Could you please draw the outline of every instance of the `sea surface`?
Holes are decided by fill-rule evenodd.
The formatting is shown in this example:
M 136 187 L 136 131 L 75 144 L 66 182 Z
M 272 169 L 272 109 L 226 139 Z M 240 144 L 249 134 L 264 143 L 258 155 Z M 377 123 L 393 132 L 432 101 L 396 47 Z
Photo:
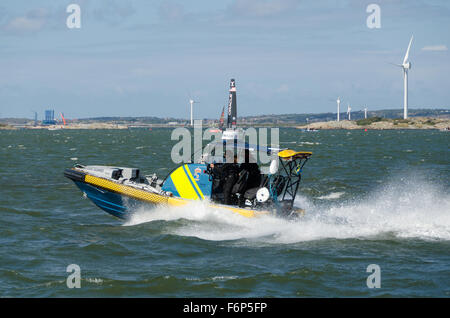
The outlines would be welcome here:
M 379 131 L 347 131 L 343 130 L 308 132 L 292 129 L 280 129 L 281 146 L 313 152 L 313 156 L 304 168 L 302 184 L 295 203 L 306 210 L 305 216 L 297 220 L 286 220 L 271 216 L 249 219 L 236 214 L 210 209 L 198 204 L 184 208 L 159 208 L 136 211 L 128 221 L 122 221 L 109 215 L 84 198 L 73 182 L 63 177 L 63 170 L 76 164 L 97 164 L 139 167 L 146 174 L 156 173 L 163 177 L 176 165 L 169 159 L 172 146 L 178 141 L 171 141 L 171 129 L 136 130 L 38 130 L 0 131 L 0 297 L 450 297 L 450 136 L 449 132 L 409 130 Z M 68 288 L 66 283 L 71 272 L 66 270 L 70 264 L 77 264 L 81 271 L 81 288 Z M 379 273 L 379 288 L 368 288 L 367 281 L 369 275 Z M 378 265 L 379 272 L 366 271 L 371 264 Z

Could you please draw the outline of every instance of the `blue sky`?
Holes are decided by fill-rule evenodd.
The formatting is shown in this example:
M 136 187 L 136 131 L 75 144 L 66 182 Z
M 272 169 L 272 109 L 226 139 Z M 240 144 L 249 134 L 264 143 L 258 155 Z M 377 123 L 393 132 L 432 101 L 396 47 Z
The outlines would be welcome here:
M 81 118 L 97 116 L 148 116 L 189 118 L 189 94 L 200 102 L 195 109 L 195 118 L 216 118 L 227 101 L 229 78 L 235 78 L 238 92 L 238 115 L 300 113 L 314 113 L 335 111 L 335 99 L 340 96 L 345 107 L 349 102 L 353 110 L 368 109 L 402 108 L 403 99 L 402 70 L 388 63 L 401 63 L 412 33 L 415 37 L 410 54 L 412 68 L 409 74 L 409 104 L 411 108 L 449 108 L 450 58 L 450 1 L 426 0 L 330 0 L 312 1 L 290 0 L 224 0 L 220 1 L 134 0 L 42 0 L 38 1 L 2 0 L 0 6 L 0 117 L 33 117 L 33 110 L 38 111 L 40 119 L 45 109 L 52 108 L 70 118 Z M 66 25 L 66 7 L 73 2 L 81 6 L 81 29 L 68 29 Z M 366 7 L 373 2 L 381 7 L 381 29 L 368 29 Z

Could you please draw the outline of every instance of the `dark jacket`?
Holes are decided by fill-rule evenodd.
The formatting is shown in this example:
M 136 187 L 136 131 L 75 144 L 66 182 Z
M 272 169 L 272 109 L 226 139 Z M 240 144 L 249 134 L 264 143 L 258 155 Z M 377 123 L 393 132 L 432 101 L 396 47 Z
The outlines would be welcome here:
M 240 166 L 240 171 L 248 171 L 249 175 L 247 180 L 247 184 L 246 189 L 247 189 L 260 186 L 259 185 L 261 180 L 261 173 L 257 163 L 242 163 Z
M 214 169 L 213 167 L 212 172 L 215 178 L 221 179 L 225 179 L 231 175 L 237 175 L 239 172 L 239 167 L 237 164 L 231 163 L 226 163 L 222 164 L 214 164 Z

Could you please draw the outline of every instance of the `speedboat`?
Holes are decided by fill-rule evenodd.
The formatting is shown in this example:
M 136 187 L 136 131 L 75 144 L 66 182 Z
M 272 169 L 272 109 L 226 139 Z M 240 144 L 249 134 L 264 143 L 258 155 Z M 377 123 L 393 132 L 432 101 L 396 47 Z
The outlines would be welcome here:
M 202 201 L 211 208 L 237 213 L 246 217 L 253 217 L 266 214 L 291 217 L 298 215 L 305 211 L 294 206 L 295 197 L 300 185 L 302 169 L 312 154 L 311 152 L 301 152 L 293 150 L 258 146 L 242 142 L 244 134 L 236 125 L 237 110 L 235 81 L 233 78 L 230 83 L 227 128 L 223 126 L 223 109 L 221 119 L 221 140 L 209 143 L 198 157 L 193 155 L 190 161 L 177 165 L 165 178 L 159 178 L 156 174 L 148 175 L 142 174 L 139 168 L 110 166 L 78 165 L 65 170 L 64 176 L 72 180 L 79 187 L 83 194 L 101 209 L 118 218 L 127 219 L 131 213 L 142 207 L 167 206 L 185 206 L 193 202 Z M 254 182 L 249 182 L 249 171 L 242 168 L 232 189 L 224 191 L 223 180 L 227 177 L 216 175 L 212 165 L 233 164 L 238 171 L 242 166 L 239 162 L 249 162 L 250 153 L 257 167 L 257 178 L 252 178 Z M 230 163 L 223 154 L 231 151 L 244 160 L 237 162 L 233 158 Z M 270 164 L 269 167 L 261 165 L 263 161 Z M 258 160 L 262 158 L 261 153 L 268 160 Z
M 300 152 L 289 149 L 275 149 L 244 144 L 234 144 L 235 151 L 256 150 L 274 157 L 271 162 L 268 173 L 261 173 L 260 184 L 255 187 L 249 188 L 245 186 L 245 176 L 240 175 L 238 181 L 233 188 L 231 204 L 226 205 L 222 203 L 220 186 L 217 191 L 213 185 L 219 182 L 212 172 L 211 163 L 217 164 L 219 158 L 212 156 L 203 156 L 200 163 L 184 163 L 178 166 L 164 178 L 160 179 L 156 174 L 150 175 L 143 175 L 139 169 L 126 167 L 77 165 L 64 171 L 64 176 L 74 181 L 85 197 L 89 198 L 95 205 L 112 215 L 125 220 L 135 211 L 142 207 L 167 206 L 185 206 L 196 201 L 204 201 L 208 207 L 225 211 L 237 213 L 246 217 L 254 217 L 264 214 L 269 214 L 286 217 L 297 216 L 305 211 L 294 206 L 294 200 L 300 184 L 303 167 L 312 154 L 311 152 Z M 209 147 L 218 145 L 208 144 Z

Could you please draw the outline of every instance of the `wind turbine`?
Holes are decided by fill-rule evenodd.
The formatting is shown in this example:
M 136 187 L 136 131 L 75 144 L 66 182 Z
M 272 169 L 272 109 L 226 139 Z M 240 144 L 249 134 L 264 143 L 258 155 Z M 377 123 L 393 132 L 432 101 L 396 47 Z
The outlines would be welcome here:
M 337 122 L 341 121 L 340 120 L 340 103 L 341 101 L 339 96 L 336 102 L 337 102 Z
M 411 68 L 411 63 L 408 61 L 409 53 L 413 39 L 412 35 L 402 64 L 393 64 L 400 67 L 401 67 L 403 71 L 404 83 L 404 113 L 403 118 L 407 120 L 408 114 L 408 72 Z
M 349 104 L 348 105 L 347 111 L 348 117 L 349 122 L 351 119 L 351 108 Z
M 364 108 L 364 118 L 367 119 L 367 108 L 368 107 Z
M 195 103 L 199 103 L 196 101 L 194 101 L 191 97 L 189 101 L 190 105 L 190 123 L 192 127 L 193 125 L 193 104 Z

